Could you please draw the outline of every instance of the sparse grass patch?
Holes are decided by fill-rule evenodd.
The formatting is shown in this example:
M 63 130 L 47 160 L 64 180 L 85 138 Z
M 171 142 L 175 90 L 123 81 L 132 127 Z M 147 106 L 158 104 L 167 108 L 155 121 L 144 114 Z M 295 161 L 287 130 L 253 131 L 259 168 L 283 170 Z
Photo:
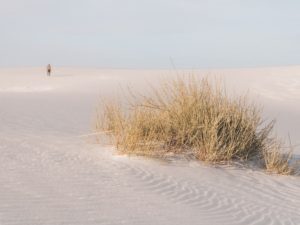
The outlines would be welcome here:
M 267 171 L 273 173 L 281 174 L 285 175 L 289 175 L 294 173 L 294 171 L 293 167 L 289 163 L 292 157 L 292 155 L 290 152 L 285 154 L 280 152 L 280 150 L 275 150 L 267 151 L 267 149 L 264 153 L 264 158 L 263 156 L 265 166 Z
M 187 79 L 179 78 L 163 85 L 160 89 L 153 89 L 152 96 L 135 96 L 129 107 L 125 108 L 116 103 L 103 104 L 103 109 L 98 116 L 97 129 L 109 132 L 112 136 L 119 151 L 123 153 L 163 157 L 166 153 L 189 154 L 200 160 L 216 163 L 225 161 L 240 160 L 246 161 L 254 159 L 261 160 L 268 171 L 274 171 L 281 174 L 288 174 L 292 172 L 288 162 L 290 156 L 281 155 L 279 147 L 272 144 L 278 142 L 271 135 L 274 122 L 264 123 L 260 108 L 248 101 L 246 96 L 235 97 L 229 96 L 221 82 L 210 83 L 207 77 L 199 80 L 193 77 Z

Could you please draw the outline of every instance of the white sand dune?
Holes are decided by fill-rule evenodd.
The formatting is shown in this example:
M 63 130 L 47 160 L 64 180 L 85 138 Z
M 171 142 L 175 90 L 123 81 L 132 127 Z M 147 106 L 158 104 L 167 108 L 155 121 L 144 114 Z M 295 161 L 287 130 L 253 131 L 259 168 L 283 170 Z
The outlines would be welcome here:
M 95 107 L 100 96 L 110 97 L 120 93 L 129 85 L 134 89 L 145 92 L 149 89 L 148 83 L 157 84 L 162 77 L 168 79 L 175 76 L 177 72 L 163 71 L 116 70 L 100 70 L 65 68 L 58 68 L 52 77 L 47 77 L 42 68 L 0 69 L 0 225 L 24 224 L 28 225 L 43 224 L 156 224 L 259 225 L 300 225 L 300 177 L 268 175 L 258 170 L 229 167 L 213 167 L 197 162 L 186 162 L 180 161 L 166 162 L 116 155 L 113 146 L 103 146 L 95 143 L 86 134 L 92 133 L 92 124 Z M 265 116 L 276 117 L 278 135 L 284 139 L 290 135 L 292 144 L 300 144 L 300 67 L 286 67 L 284 68 L 272 68 L 233 70 L 193 71 L 200 76 L 206 73 L 224 77 L 227 86 L 239 92 L 249 91 L 250 96 L 265 107 Z M 295 148 L 295 154 L 300 155 L 299 148 Z

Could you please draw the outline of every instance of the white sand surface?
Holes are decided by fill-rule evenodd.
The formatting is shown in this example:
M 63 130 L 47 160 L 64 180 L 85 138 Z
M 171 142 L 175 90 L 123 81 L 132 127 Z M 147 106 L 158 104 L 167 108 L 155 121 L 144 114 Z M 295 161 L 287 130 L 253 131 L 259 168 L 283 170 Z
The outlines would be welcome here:
M 0 69 L 0 225 L 77 224 L 85 225 L 94 224 L 151 224 L 256 225 L 300 225 L 300 177 L 269 175 L 259 170 L 228 167 L 215 167 L 196 162 L 173 161 L 169 162 L 117 155 L 113 147 L 96 144 L 91 137 L 84 136 L 92 132 L 92 125 L 96 104 L 100 97 L 111 97 L 121 93 L 127 86 L 145 93 L 149 88 L 149 83 L 156 85 L 163 77 L 168 79 L 183 71 L 131 70 L 106 70 L 71 68 L 59 68 L 54 70 L 53 76 L 47 77 L 43 68 L 21 68 L 17 69 Z M 277 118 L 277 135 L 286 140 L 289 135 L 294 145 L 300 144 L 300 67 L 293 67 L 228 70 L 184 71 L 190 73 L 202 75 L 209 72 L 211 76 L 219 76 L 223 77 L 229 89 L 238 92 L 249 91 L 249 95 L 265 108 L 264 114 L 266 118 Z M 300 155 L 299 147 L 295 147 L 295 155 Z

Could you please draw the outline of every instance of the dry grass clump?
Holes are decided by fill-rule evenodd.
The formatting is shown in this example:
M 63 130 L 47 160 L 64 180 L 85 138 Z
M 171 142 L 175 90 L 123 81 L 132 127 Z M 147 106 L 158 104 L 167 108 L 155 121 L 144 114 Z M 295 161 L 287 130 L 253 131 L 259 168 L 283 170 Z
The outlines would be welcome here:
M 291 152 L 284 154 L 279 152 L 281 151 L 278 150 L 274 150 L 270 151 L 266 151 L 264 152 L 264 156 L 265 166 L 268 172 L 286 175 L 289 175 L 294 173 L 294 168 L 290 165 L 289 161 L 290 162 L 292 158 L 292 156 Z
M 269 143 L 264 149 L 263 153 L 263 157 L 264 165 L 267 171 L 271 173 L 281 174 L 286 175 L 296 174 L 298 172 L 297 169 L 299 166 L 298 164 L 299 162 L 293 158 L 293 148 L 290 142 L 290 146 L 288 151 L 282 152 L 281 142 L 280 144 L 276 139 L 272 139 Z
M 273 127 L 273 121 L 267 124 L 263 123 L 260 108 L 248 102 L 246 96 L 236 97 L 228 97 L 223 85 L 218 82 L 211 84 L 207 78 L 199 80 L 191 77 L 188 79 L 178 78 L 169 83 L 165 83 L 160 90 L 153 90 L 152 96 L 135 98 L 129 109 L 125 110 L 118 104 L 112 103 L 104 105 L 98 129 L 110 132 L 114 138 L 117 147 L 122 153 L 157 156 L 163 156 L 167 153 L 184 154 L 189 154 L 200 160 L 212 162 L 218 162 L 238 160 L 262 159 L 267 169 L 285 174 L 289 173 L 288 159 L 283 156 L 277 148 L 270 150 L 270 146 L 273 142 L 270 137 Z

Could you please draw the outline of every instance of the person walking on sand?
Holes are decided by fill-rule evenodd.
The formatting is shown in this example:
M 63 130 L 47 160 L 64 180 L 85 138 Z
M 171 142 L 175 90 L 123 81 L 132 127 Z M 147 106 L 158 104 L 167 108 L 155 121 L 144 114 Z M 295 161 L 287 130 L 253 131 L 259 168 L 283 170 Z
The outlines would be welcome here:
M 48 64 L 47 67 L 47 75 L 50 76 L 51 75 L 51 71 L 52 69 L 50 64 Z

